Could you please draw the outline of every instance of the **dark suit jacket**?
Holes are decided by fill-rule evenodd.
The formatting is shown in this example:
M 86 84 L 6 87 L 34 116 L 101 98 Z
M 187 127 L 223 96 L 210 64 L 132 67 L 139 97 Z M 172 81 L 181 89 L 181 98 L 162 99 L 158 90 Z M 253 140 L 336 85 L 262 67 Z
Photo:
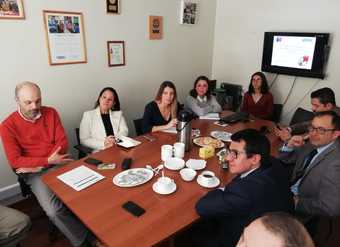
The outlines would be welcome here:
M 297 213 L 304 215 L 315 215 L 336 216 L 340 215 L 340 141 L 336 140 L 333 144 L 317 156 L 309 166 L 301 180 L 299 188 L 299 200 L 296 206 Z M 292 181 L 294 181 L 298 171 L 301 170 L 306 156 L 314 147 L 309 143 L 289 153 L 281 153 L 280 159 L 286 163 L 294 163 L 295 165 L 292 176 Z
M 217 220 L 218 224 L 216 231 L 216 238 L 219 239 L 220 246 L 235 246 L 243 230 L 243 228 L 256 218 L 267 212 L 278 211 L 293 212 L 293 201 L 289 186 L 289 176 L 286 169 L 278 160 L 273 158 L 270 165 L 262 166 L 245 177 L 241 179 L 237 177 L 225 187 L 224 192 L 220 189 L 216 189 L 207 193 L 204 197 L 200 199 L 196 205 L 196 210 L 201 217 Z

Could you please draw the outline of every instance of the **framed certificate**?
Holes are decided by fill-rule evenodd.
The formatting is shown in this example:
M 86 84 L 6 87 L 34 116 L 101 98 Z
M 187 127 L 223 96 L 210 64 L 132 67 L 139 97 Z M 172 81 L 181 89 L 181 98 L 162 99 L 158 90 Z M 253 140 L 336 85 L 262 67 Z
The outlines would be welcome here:
M 108 57 L 108 65 L 109 67 L 118 66 L 124 66 L 125 64 L 125 48 L 124 41 L 107 41 Z

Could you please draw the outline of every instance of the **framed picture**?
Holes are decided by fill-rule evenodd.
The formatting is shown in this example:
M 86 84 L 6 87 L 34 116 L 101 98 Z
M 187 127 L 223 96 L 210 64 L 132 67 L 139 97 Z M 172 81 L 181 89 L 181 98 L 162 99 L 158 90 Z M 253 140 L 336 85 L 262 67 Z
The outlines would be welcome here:
M 187 24 L 192 25 L 197 23 L 197 12 L 198 4 L 195 2 L 188 0 L 183 0 L 181 1 L 180 14 L 180 23 L 183 24 Z
M 119 14 L 120 5 L 119 0 L 106 0 L 107 9 L 107 13 L 114 14 Z
M 48 51 L 48 57 L 50 65 L 60 65 L 82 63 L 86 63 L 87 61 L 86 47 L 84 33 L 83 17 L 82 13 L 74 12 L 57 11 L 53 11 L 43 10 L 44 20 L 44 24 L 46 35 Z
M 125 46 L 124 41 L 107 41 L 108 59 L 108 65 L 109 67 L 118 66 L 124 66 L 125 64 Z
M 22 0 L 0 0 L 0 18 L 5 19 L 23 19 L 25 18 Z
M 161 16 L 149 16 L 149 39 L 152 40 L 162 39 L 163 35 L 163 17 Z

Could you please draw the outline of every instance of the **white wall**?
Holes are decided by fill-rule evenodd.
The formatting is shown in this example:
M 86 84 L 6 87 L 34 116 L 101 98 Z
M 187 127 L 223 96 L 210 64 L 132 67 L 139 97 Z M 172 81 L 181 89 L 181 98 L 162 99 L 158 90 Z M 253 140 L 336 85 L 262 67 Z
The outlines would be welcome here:
M 180 0 L 121 0 L 121 15 L 106 15 L 105 10 L 105 1 L 83 0 L 36 0 L 32 1 L 24 1 L 26 20 L 0 20 L 1 46 L 0 65 L 1 94 L 0 101 L 0 120 L 4 118 L 16 109 L 13 92 L 16 84 L 24 80 L 36 81 L 42 87 L 43 103 L 57 108 L 61 116 L 64 126 L 67 130 L 71 146 L 75 144 L 74 128 L 78 127 L 83 111 L 91 109 L 100 90 L 106 86 L 112 86 L 117 89 L 125 115 L 132 133 L 134 133 L 132 119 L 142 116 L 145 104 L 153 98 L 160 83 L 165 80 L 171 80 L 176 84 L 181 102 L 192 86 L 194 80 L 199 74 L 211 75 L 211 70 L 216 4 L 215 0 L 199 0 L 199 15 L 198 24 L 194 26 L 186 26 L 178 24 Z M 47 52 L 42 13 L 42 9 L 82 12 L 84 16 L 88 63 L 75 65 L 53 66 L 48 66 Z M 124 40 L 126 48 L 126 66 L 113 68 L 107 67 L 106 40 Z M 164 40 L 152 41 L 148 40 L 148 15 L 161 15 L 164 19 Z M 9 167 L 1 146 L 0 155 L 0 200 L 2 191 L 14 184 L 16 180 Z
M 283 119 L 285 123 L 290 119 L 292 112 L 291 112 L 307 92 L 307 97 L 301 102 L 300 106 L 310 110 L 310 102 L 309 91 L 326 86 L 333 88 L 339 99 L 340 93 L 340 72 L 338 64 L 340 60 L 340 52 L 338 39 L 340 35 L 340 31 L 338 23 L 340 23 L 340 16 L 338 12 L 340 8 L 340 2 L 336 0 L 321 1 L 309 0 L 303 0 L 297 1 L 293 0 L 281 1 L 265 0 L 249 1 L 243 0 L 235 1 L 217 0 L 216 20 L 215 31 L 212 77 L 220 81 L 231 82 L 244 85 L 246 90 L 252 73 L 261 69 L 263 38 L 265 31 L 322 32 L 327 32 L 331 33 L 330 43 L 331 47 L 328 65 L 326 69 L 327 77 L 323 80 L 298 77 L 296 81 L 296 85 L 283 111 Z M 279 75 L 272 89 L 275 103 L 283 103 L 295 77 L 289 76 Z M 268 78 L 270 82 L 274 79 L 274 74 L 268 74 Z

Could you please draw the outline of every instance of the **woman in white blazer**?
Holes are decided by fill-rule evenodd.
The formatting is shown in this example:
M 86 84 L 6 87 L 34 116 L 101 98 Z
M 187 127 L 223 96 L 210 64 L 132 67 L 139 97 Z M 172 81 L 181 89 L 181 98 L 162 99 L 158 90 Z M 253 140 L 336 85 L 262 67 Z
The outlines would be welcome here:
M 95 104 L 94 110 L 84 112 L 83 117 L 80 124 L 80 128 L 79 135 L 81 144 L 96 150 L 110 147 L 114 145 L 116 138 L 120 138 L 122 136 L 128 136 L 128 128 L 122 112 L 120 109 L 120 104 L 118 96 L 116 90 L 111 87 L 106 87 L 101 91 Z

